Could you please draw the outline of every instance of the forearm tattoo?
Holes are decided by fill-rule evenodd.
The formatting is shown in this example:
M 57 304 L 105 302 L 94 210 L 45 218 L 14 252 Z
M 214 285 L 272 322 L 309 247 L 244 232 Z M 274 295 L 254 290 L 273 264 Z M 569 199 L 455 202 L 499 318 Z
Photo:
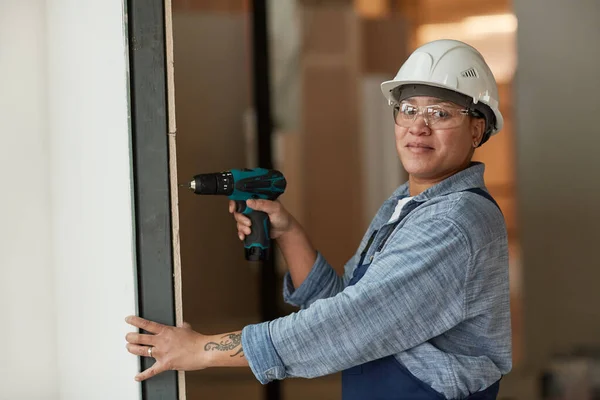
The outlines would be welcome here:
M 219 351 L 230 351 L 235 349 L 239 347 L 236 353 L 229 356 L 232 357 L 237 356 L 244 357 L 243 349 L 241 343 L 241 333 L 225 334 L 221 339 L 220 343 L 212 342 L 207 343 L 204 347 L 205 351 L 210 351 L 214 350 Z

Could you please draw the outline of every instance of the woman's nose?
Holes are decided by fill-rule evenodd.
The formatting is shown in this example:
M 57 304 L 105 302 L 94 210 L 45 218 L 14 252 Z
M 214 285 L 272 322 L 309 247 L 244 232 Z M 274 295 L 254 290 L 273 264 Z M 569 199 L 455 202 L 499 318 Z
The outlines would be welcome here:
M 428 125 L 428 123 L 424 117 L 420 115 L 419 114 L 413 122 L 409 129 L 409 133 L 416 136 L 427 135 L 431 133 L 431 129 Z

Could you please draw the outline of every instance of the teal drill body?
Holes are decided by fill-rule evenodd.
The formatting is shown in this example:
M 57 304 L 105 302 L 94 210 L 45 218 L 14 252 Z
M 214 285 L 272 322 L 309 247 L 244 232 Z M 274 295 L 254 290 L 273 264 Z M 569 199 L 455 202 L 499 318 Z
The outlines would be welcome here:
M 261 261 L 266 260 L 269 254 L 270 243 L 269 230 L 270 225 L 268 215 L 264 212 L 253 210 L 245 202 L 250 199 L 259 199 L 274 200 L 284 193 L 286 186 L 286 180 L 282 173 L 276 170 L 260 168 L 246 169 L 234 169 L 221 172 L 195 175 L 188 188 L 196 194 L 203 195 L 225 195 L 236 203 L 236 212 L 243 213 L 251 219 L 251 234 L 245 237 L 244 243 L 246 259 L 250 261 Z

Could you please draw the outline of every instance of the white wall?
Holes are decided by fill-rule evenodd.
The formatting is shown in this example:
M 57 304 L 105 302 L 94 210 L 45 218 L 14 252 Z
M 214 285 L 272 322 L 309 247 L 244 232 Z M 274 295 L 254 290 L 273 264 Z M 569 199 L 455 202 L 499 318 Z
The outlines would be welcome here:
M 0 400 L 23 399 L 56 399 L 58 391 L 57 378 L 55 305 L 50 240 L 50 198 L 49 149 L 45 103 L 46 87 L 45 83 L 44 12 L 44 1 L 0 0 L 0 183 L 2 187 L 0 191 Z
M 123 2 L 118 1 L 47 0 L 48 52 L 49 132 L 51 136 L 52 206 L 53 222 L 52 226 L 57 310 L 57 342 L 60 396 L 61 400 L 80 399 L 136 398 L 138 387 L 133 378 L 137 370 L 137 358 L 126 353 L 124 336 L 129 329 L 124 322 L 124 316 L 135 312 L 133 232 L 131 189 L 131 164 L 128 121 L 127 58 Z
M 137 358 L 126 353 L 124 336 L 131 329 L 124 322 L 124 317 L 135 312 L 135 274 L 131 187 L 131 167 L 128 118 L 127 57 L 123 1 L 112 2 L 51 0 L 42 1 L 0 0 L 0 120 L 2 136 L 0 172 L 4 189 L 0 198 L 0 261 L 0 292 L 2 319 L 0 334 L 0 399 L 23 400 L 44 399 L 139 399 L 139 385 L 132 380 L 138 369 Z

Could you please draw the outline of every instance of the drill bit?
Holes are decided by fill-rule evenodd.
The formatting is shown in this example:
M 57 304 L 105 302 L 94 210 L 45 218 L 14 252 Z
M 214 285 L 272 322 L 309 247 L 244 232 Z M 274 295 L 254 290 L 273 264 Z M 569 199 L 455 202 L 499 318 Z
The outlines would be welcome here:
M 195 190 L 196 184 L 195 185 L 195 180 L 190 181 L 192 182 L 185 183 L 181 183 L 178 185 L 180 188 L 184 188 L 184 187 L 190 190 Z

